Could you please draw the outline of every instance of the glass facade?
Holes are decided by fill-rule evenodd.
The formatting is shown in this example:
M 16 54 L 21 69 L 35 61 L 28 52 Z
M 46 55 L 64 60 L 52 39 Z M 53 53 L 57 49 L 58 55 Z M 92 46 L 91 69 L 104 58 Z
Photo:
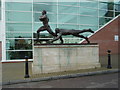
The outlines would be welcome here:
M 1 19 L 1 0 L 0 1 L 0 21 Z
M 119 14 L 120 14 L 120 1 L 112 2 L 103 1 L 95 0 L 78 0 L 78 2 L 58 2 L 60 1 L 56 2 L 41 2 L 38 0 L 28 0 L 31 2 L 5 2 L 5 14 L 6 36 L 6 58 L 7 60 L 11 60 L 24 59 L 24 56 L 27 55 L 29 56 L 29 59 L 32 59 L 33 51 L 33 45 L 35 37 L 35 34 L 38 28 L 42 26 L 42 24 L 38 19 L 41 14 L 42 10 L 46 10 L 48 12 L 47 15 L 49 19 L 49 24 L 54 32 L 55 28 L 71 29 L 75 29 L 79 30 L 86 29 L 90 28 L 95 31 Z M 81 39 L 76 37 L 70 36 L 64 36 L 64 39 L 65 43 L 79 43 Z M 48 32 L 45 31 L 40 33 L 42 33 L 42 38 L 46 39 L 51 36 L 49 36 Z M 90 35 L 90 33 L 85 33 L 82 35 L 86 36 Z

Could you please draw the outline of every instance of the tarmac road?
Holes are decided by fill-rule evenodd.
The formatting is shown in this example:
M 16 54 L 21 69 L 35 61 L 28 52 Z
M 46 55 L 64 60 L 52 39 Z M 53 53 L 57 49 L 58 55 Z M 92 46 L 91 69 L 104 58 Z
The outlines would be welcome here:
M 118 73 L 113 73 L 111 74 L 105 74 L 99 75 L 89 76 L 76 78 L 62 79 L 56 80 L 46 81 L 36 82 L 24 83 L 18 84 L 8 85 L 4 85 L 3 88 L 118 88 L 118 79 L 120 79 L 118 76 Z

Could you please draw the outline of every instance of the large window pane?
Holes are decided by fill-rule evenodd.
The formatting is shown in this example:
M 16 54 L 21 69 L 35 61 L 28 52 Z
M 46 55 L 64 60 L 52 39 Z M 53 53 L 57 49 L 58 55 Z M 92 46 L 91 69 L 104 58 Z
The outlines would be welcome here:
M 32 22 L 32 12 L 15 12 L 7 11 L 6 14 L 6 21 L 16 21 L 20 22 L 18 21 L 22 22 L 22 21 L 26 22 L 30 21 L 28 22 Z
M 120 11 L 120 4 L 115 4 L 115 9 L 116 11 Z
M 6 49 L 9 50 L 32 50 L 32 40 L 30 39 L 25 39 L 20 36 L 18 37 L 20 38 L 14 39 L 7 39 L 6 42 Z
M 57 6 L 55 5 L 50 5 L 42 3 L 38 3 L 40 4 L 33 4 L 33 9 L 34 11 L 38 11 L 43 12 L 41 11 L 46 10 L 47 12 L 56 13 L 57 11 Z
M 30 60 L 31 58 L 32 60 L 33 55 L 32 57 L 32 51 L 7 51 L 6 54 L 6 59 L 9 60 L 13 60 L 17 59 L 17 60 L 21 59 L 25 59 L 26 54 Z
M 114 17 L 114 11 L 101 10 L 99 12 L 99 16 L 110 17 Z
M 57 4 L 57 0 L 46 1 L 42 0 L 33 0 L 33 3 L 43 3 L 51 5 L 53 5 Z
M 80 6 L 85 7 L 98 8 L 98 1 L 90 0 L 81 0 L 80 2 Z
M 106 9 L 107 11 L 108 7 L 108 4 L 105 2 L 100 2 L 99 5 L 99 9 Z
M 6 31 L 10 31 L 11 33 L 15 31 L 20 32 L 31 32 L 32 34 L 32 24 L 30 23 L 7 23 L 6 26 Z
M 85 25 L 81 25 L 79 26 L 80 30 L 86 29 L 90 29 L 89 28 L 93 30 L 94 31 L 98 30 L 98 26 L 93 26 Z
M 20 11 L 18 10 L 23 11 L 32 11 L 32 3 L 24 3 L 20 2 L 22 3 L 18 2 L 20 3 L 16 2 L 7 2 L 5 6 L 7 7 L 5 7 L 7 11 L 8 10 L 15 10 Z
M 99 20 L 99 25 L 103 25 L 110 21 L 112 18 L 102 17 L 100 17 Z
M 78 30 L 79 29 L 79 25 L 75 25 L 63 24 L 58 24 L 58 28 L 65 29 L 77 29 Z
M 115 16 L 119 15 L 120 13 L 120 4 L 115 4 Z
M 99 7 L 101 9 L 103 9 L 114 10 L 114 3 L 112 2 L 100 2 Z
M 64 14 L 59 14 L 58 17 L 58 22 L 61 23 L 72 23 L 77 24 L 77 15 Z
M 32 36 L 32 32 L 28 33 L 20 32 L 6 32 L 6 38 L 18 38 L 20 36 L 24 38 L 31 38 Z
M 96 25 L 94 26 L 98 25 L 98 18 L 96 17 L 83 16 L 80 16 L 79 24 L 85 24 Z
M 59 0 L 58 4 L 60 5 L 73 6 L 77 6 L 78 4 L 78 2 L 66 2 Z M 78 1 L 79 1 L 80 0 L 78 0 Z M 61 1 L 61 2 L 60 3 L 60 1 Z
M 97 9 L 93 9 L 81 7 L 79 11 L 79 14 L 83 15 L 87 15 L 98 16 L 98 10 Z
M 108 10 L 114 10 L 114 2 L 108 2 Z
M 107 12 L 107 10 L 99 10 L 99 16 L 105 16 Z
M 78 12 L 78 7 L 66 6 L 58 6 L 58 13 L 64 13 L 77 14 Z
M 1 0 L 0 1 L 0 21 L 1 19 Z
M 120 12 L 115 12 L 115 16 L 118 16 L 120 13 Z

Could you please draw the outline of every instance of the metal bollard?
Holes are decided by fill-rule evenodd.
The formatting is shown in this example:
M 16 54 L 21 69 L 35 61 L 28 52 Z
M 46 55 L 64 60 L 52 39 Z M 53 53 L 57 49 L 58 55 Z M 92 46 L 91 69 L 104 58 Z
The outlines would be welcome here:
M 112 68 L 111 63 L 111 50 L 106 51 L 108 52 L 108 63 L 107 68 L 110 69 Z
M 30 76 L 29 77 L 29 73 L 28 60 L 28 56 L 25 56 L 25 74 L 24 78 L 29 78 Z

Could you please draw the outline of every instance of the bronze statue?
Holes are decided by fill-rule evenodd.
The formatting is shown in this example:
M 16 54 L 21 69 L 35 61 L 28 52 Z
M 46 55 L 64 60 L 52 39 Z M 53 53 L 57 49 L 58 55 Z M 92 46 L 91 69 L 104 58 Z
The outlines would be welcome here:
M 79 35 L 80 33 L 84 33 L 84 32 L 91 32 L 91 33 L 94 33 L 94 31 L 91 30 L 92 29 L 74 30 L 74 29 L 71 29 L 71 30 L 66 30 L 66 29 L 59 29 L 59 28 L 57 28 L 55 29 L 55 33 L 57 35 L 57 37 L 55 37 L 53 40 L 52 39 L 50 43 L 53 43 L 55 41 L 59 39 L 61 40 L 61 44 L 63 43 L 62 35 L 72 35 L 77 37 L 84 38 L 87 41 L 87 43 L 90 43 L 90 42 L 87 37 L 83 36 L 83 35 Z M 58 35 L 57 34 L 58 34 Z
M 42 16 L 39 17 L 39 19 L 42 23 L 43 21 L 43 26 L 40 27 L 37 31 L 37 40 L 39 40 L 39 34 L 42 30 L 43 31 L 47 30 L 52 36 L 57 36 L 55 34 L 51 29 L 48 23 L 49 21 L 49 19 L 46 14 L 48 13 L 44 10 L 42 12 Z
M 83 36 L 84 35 L 79 35 L 80 33 L 89 32 L 93 33 L 95 32 L 90 29 L 76 30 L 73 29 L 69 30 L 56 28 L 55 31 L 55 33 L 53 32 L 48 23 L 49 21 L 49 19 L 46 14 L 48 13 L 44 10 L 42 12 L 42 16 L 39 17 L 39 19 L 43 24 L 44 25 L 40 27 L 37 31 L 37 41 L 39 41 L 39 34 L 42 30 L 43 31 L 47 30 L 51 35 L 55 37 L 56 38 L 54 38 L 48 43 L 53 43 L 55 41 L 59 39 L 61 40 L 61 44 L 64 42 L 62 38 L 62 35 L 72 35 L 77 37 L 84 38 L 89 44 L 90 42 L 87 37 Z

